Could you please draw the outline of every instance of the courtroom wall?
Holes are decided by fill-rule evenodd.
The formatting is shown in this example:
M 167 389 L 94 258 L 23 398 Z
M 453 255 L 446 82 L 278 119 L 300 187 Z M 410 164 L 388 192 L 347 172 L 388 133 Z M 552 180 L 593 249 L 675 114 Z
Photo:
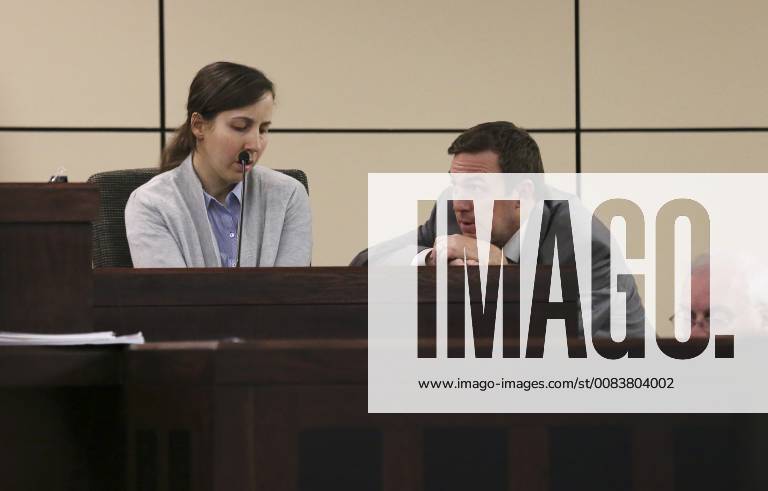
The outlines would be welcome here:
M 197 69 L 214 60 L 231 60 L 262 68 L 277 85 L 277 103 L 270 145 L 261 163 L 274 168 L 300 168 L 308 172 L 314 216 L 314 265 L 344 265 L 367 243 L 367 172 L 445 172 L 449 164 L 446 148 L 460 130 L 482 121 L 506 119 L 530 129 L 540 143 L 547 171 L 760 172 L 768 167 L 768 65 L 763 49 L 768 43 L 768 2 L 757 0 L 688 0 L 632 2 L 628 0 L 358 1 L 133 0 L 129 2 L 85 0 L 28 2 L 5 0 L 0 21 L 0 42 L 3 48 L 0 81 L 0 181 L 43 181 L 62 165 L 72 181 L 82 181 L 97 171 L 157 165 L 162 140 L 183 121 L 186 92 Z

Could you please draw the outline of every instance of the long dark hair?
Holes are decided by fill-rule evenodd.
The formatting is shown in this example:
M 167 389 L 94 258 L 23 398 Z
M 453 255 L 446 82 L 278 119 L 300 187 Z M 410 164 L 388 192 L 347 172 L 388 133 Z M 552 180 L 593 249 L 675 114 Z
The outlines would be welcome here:
M 177 129 L 174 137 L 162 152 L 160 167 L 161 171 L 171 170 L 176 167 L 195 149 L 196 141 L 190 126 L 192 114 L 197 112 L 206 120 L 210 120 L 221 112 L 250 105 L 258 101 L 267 93 L 275 96 L 274 84 L 260 71 L 254 68 L 230 62 L 214 62 L 200 69 L 191 83 L 187 103 L 187 113 L 185 122 Z

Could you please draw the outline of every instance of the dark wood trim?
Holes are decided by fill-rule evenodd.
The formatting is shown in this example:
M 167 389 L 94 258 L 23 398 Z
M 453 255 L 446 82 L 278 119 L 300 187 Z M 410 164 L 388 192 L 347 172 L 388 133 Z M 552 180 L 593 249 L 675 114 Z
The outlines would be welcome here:
M 134 269 L 104 268 L 94 270 L 95 307 L 118 306 L 284 305 L 343 304 L 367 304 L 367 268 L 329 267 L 314 267 L 310 268 L 252 268 Z
M 1 346 L 0 351 L 0 388 L 47 386 L 45 387 L 93 386 L 118 386 L 121 382 L 121 368 L 124 346 L 106 347 L 39 347 Z
M 101 268 L 94 270 L 95 307 L 165 306 L 269 305 L 343 305 L 368 303 L 368 268 L 350 267 L 312 267 L 308 268 L 238 268 L 143 269 Z M 451 267 L 447 275 L 448 303 L 464 303 L 464 269 Z M 418 288 L 425 292 L 434 291 L 436 268 L 423 267 L 418 270 Z M 509 301 L 518 301 L 520 295 L 519 286 L 511 279 L 514 274 L 505 274 L 504 297 Z M 479 282 L 479 267 L 470 267 L 468 271 L 470 279 L 475 278 Z M 419 296 L 419 303 L 435 303 L 435 298 L 426 294 Z M 550 293 L 541 291 L 535 294 L 536 301 L 546 301 Z M 538 267 L 536 275 L 551 275 L 551 267 Z M 514 272 L 519 266 L 505 266 L 505 271 Z
M 520 426 L 509 429 L 507 434 L 509 454 L 508 453 L 509 484 L 508 489 L 549 491 L 550 487 L 549 476 L 551 471 L 549 453 L 549 438 L 548 429 L 543 426 Z
M 55 184 L 39 183 L 0 183 L 0 223 L 14 223 L 91 222 L 97 218 L 99 206 L 99 199 L 98 190 L 96 185 L 76 183 Z
M 186 380 L 198 380 L 204 383 L 231 384 L 272 384 L 327 383 L 339 385 L 350 384 L 367 384 L 368 339 L 276 339 L 272 340 L 227 341 L 202 341 L 164 342 L 133 346 L 129 350 L 129 374 L 138 380 L 157 381 L 163 371 L 158 368 L 160 364 L 167 365 L 169 359 L 173 359 L 172 370 L 165 370 L 169 379 L 182 383 Z M 596 339 L 594 343 L 606 351 L 610 349 L 623 350 L 620 346 L 609 344 L 604 340 Z M 696 346 L 675 343 L 675 353 L 683 354 L 686 349 L 697 350 Z M 528 345 L 544 345 L 545 340 L 532 340 Z M 450 339 L 449 346 L 464 341 Z M 490 340 L 483 340 L 476 343 L 489 344 Z M 642 343 L 640 339 L 632 343 Z

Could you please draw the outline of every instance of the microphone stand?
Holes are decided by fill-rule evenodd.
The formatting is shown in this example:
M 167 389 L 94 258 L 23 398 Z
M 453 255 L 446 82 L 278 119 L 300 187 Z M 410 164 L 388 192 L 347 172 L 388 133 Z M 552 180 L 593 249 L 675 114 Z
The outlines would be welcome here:
M 240 268 L 242 238 L 243 232 L 243 225 L 246 191 L 246 166 L 250 161 L 250 155 L 247 151 L 243 151 L 238 155 L 238 159 L 242 167 L 242 174 L 243 178 L 242 183 L 242 192 L 240 217 L 238 227 L 238 235 L 237 258 L 235 267 Z

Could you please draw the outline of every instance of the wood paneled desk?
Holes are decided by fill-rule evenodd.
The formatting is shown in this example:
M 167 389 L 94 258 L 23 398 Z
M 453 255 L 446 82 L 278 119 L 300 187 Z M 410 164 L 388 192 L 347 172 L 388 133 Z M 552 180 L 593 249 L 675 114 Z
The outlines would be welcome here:
M 245 268 L 238 270 L 209 269 L 165 270 L 100 269 L 94 271 L 94 324 L 96 329 L 106 329 L 124 333 L 142 330 L 148 340 L 220 339 L 230 337 L 251 339 L 294 338 L 361 338 L 367 336 L 367 271 L 363 268 Z
M 94 186 L 83 184 L 12 184 L 0 183 L 0 330 L 28 330 L 51 333 L 67 330 L 71 332 L 92 330 L 91 222 L 98 216 L 98 191 Z
M 108 329 L 128 334 L 141 329 L 152 343 L 133 348 L 0 348 L 0 489 L 168 490 L 347 489 L 397 490 L 426 489 L 689 489 L 734 488 L 748 482 L 753 489 L 766 489 L 763 463 L 768 432 L 761 416 L 738 415 L 368 415 L 366 390 L 367 274 L 365 269 L 331 268 L 239 270 L 90 270 L 90 222 L 97 214 L 97 188 L 86 185 L 0 185 L 0 330 L 71 332 Z M 235 336 L 244 342 L 224 341 Z
M 124 347 L 94 348 L 0 347 L 0 490 L 122 490 L 125 479 L 125 440 L 122 377 Z
M 649 489 L 710 489 L 735 488 L 759 478 L 755 465 L 755 418 L 749 415 L 545 414 L 417 414 L 401 415 L 367 414 L 367 346 L 364 340 L 269 340 L 242 342 L 175 342 L 133 347 L 126 354 L 125 388 L 128 423 L 130 489 L 196 489 L 376 490 Z
M 0 468 L 3 490 L 139 490 L 298 489 L 302 490 L 515 489 L 762 489 L 765 478 L 763 455 L 764 418 L 756 415 L 569 415 L 565 414 L 493 415 L 387 415 L 367 414 L 366 343 L 362 340 L 291 340 L 238 342 L 196 341 L 155 343 L 129 348 L 1 348 L 0 355 Z

